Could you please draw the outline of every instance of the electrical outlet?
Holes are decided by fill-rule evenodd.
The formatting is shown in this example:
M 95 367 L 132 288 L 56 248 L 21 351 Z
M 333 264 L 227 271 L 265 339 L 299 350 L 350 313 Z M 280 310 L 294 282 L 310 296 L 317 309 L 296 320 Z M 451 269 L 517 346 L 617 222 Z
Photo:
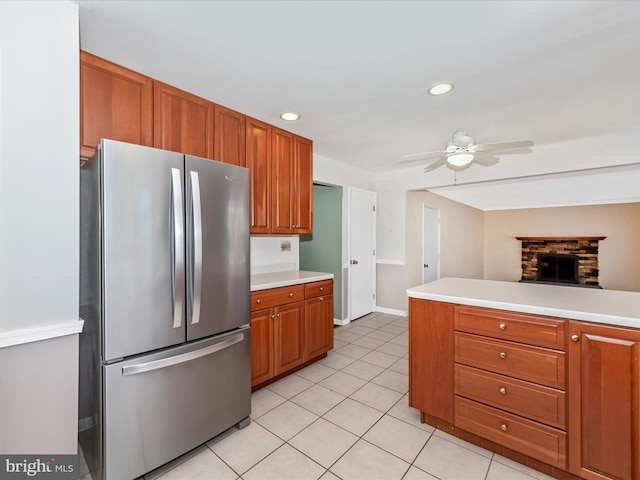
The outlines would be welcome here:
M 281 244 L 281 251 L 291 251 L 291 242 L 289 241 L 282 241 Z

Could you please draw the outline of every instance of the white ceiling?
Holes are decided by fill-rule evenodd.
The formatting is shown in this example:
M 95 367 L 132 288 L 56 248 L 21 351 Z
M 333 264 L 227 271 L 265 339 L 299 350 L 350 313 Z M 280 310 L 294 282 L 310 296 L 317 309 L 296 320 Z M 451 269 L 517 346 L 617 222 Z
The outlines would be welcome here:
M 597 189 L 611 190 L 608 199 L 634 179 L 631 193 L 623 195 L 625 201 L 640 201 L 640 158 L 635 143 L 624 144 L 625 156 L 585 152 L 574 154 L 570 168 L 574 173 L 498 182 L 491 181 L 492 172 L 508 171 L 511 178 L 531 176 L 539 147 L 571 155 L 581 141 L 622 132 L 637 142 L 640 126 L 640 2 L 629 1 L 203 1 L 79 1 L 81 48 L 120 64 L 313 140 L 315 154 L 376 173 L 413 168 L 421 163 L 399 164 L 404 154 L 442 149 L 453 131 L 466 130 L 480 143 L 533 139 L 533 155 L 503 155 L 500 164 L 481 173 L 484 181 L 437 192 L 480 208 L 514 208 L 543 205 L 596 203 L 598 198 L 554 197 L 551 192 L 573 191 L 577 181 L 598 184 Z M 450 81 L 456 86 L 451 94 L 436 98 L 425 93 L 433 83 Z M 282 122 L 277 115 L 290 109 L 299 113 L 302 119 L 293 123 Z M 420 172 L 428 186 L 443 174 Z M 622 171 L 607 168 L 626 163 Z

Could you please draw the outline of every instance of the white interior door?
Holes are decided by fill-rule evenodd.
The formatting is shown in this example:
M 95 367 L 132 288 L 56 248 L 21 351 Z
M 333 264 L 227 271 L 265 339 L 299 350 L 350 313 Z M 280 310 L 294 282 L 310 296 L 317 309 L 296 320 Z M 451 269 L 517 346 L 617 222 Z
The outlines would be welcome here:
M 424 205 L 423 210 L 423 283 L 427 283 L 436 280 L 440 277 L 440 210 Z
M 374 311 L 375 301 L 375 221 L 376 215 L 375 211 L 376 197 L 375 192 L 350 188 L 349 193 L 349 308 L 349 317 L 351 321 Z

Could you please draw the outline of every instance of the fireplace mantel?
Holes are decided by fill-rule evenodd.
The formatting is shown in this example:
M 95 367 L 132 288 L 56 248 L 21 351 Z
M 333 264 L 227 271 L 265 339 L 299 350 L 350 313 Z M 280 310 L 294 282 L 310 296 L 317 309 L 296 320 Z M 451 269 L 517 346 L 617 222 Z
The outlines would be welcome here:
M 598 241 L 606 239 L 606 236 L 581 236 L 559 237 L 529 237 L 517 236 L 515 239 L 525 241 L 581 241 L 598 240 Z

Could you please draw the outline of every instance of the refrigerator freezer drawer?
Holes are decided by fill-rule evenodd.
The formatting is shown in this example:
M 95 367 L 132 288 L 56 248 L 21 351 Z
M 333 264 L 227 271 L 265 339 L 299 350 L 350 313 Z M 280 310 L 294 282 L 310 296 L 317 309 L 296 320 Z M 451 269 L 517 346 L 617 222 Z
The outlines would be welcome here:
M 249 416 L 250 412 L 250 330 L 246 328 L 160 352 L 104 367 L 104 479 L 132 479 L 152 470 L 198 446 Z

